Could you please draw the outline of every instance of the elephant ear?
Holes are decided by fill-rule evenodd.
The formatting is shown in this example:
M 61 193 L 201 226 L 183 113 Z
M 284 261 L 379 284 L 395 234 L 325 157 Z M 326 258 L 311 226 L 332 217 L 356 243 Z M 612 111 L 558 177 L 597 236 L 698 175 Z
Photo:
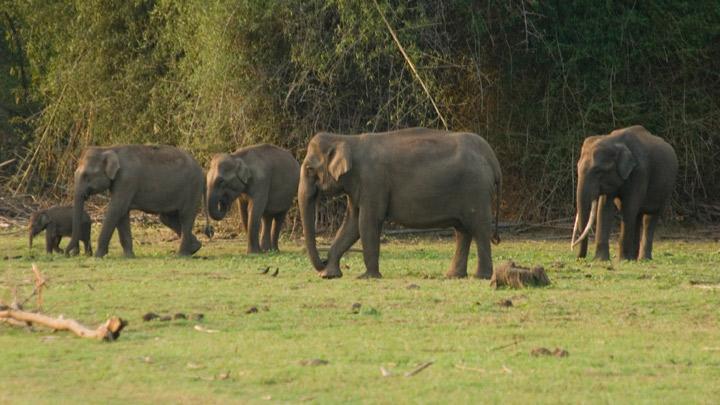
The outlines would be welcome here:
M 250 169 L 244 162 L 242 159 L 237 159 L 238 166 L 236 170 L 236 175 L 240 181 L 244 184 L 248 184 L 248 183 L 252 177 L 252 173 Z
M 340 142 L 332 147 L 328 154 L 329 161 L 328 169 L 331 176 L 338 182 L 339 178 L 350 170 L 352 166 L 351 159 L 351 154 L 350 147 L 345 142 Z
M 41 229 L 43 229 L 47 227 L 47 226 L 50 222 L 50 218 L 47 212 L 43 212 L 38 215 L 37 219 L 37 223 L 39 224 Z
M 617 165 L 617 169 L 618 173 L 623 180 L 627 179 L 632 171 L 637 165 L 637 160 L 627 146 L 623 144 L 617 144 L 616 146 L 619 150 Z
M 114 180 L 120 167 L 119 158 L 116 152 L 112 151 L 106 151 L 104 159 L 104 171 L 108 178 Z

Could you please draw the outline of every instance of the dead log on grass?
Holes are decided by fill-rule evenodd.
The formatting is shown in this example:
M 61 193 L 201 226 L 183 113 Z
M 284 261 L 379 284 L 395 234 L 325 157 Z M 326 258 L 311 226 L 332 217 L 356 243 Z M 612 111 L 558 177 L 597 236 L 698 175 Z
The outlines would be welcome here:
M 127 325 L 126 321 L 118 317 L 112 317 L 95 329 L 91 329 L 72 319 L 66 319 L 62 316 L 55 318 L 39 313 L 27 311 L 23 309 L 23 305 L 33 296 L 37 296 L 37 300 L 38 308 L 41 308 L 43 303 L 43 291 L 47 286 L 47 280 L 42 274 L 36 265 L 32 263 L 32 271 L 35 279 L 34 288 L 31 294 L 22 303 L 18 299 L 17 288 L 13 288 L 13 303 L 9 306 L 0 303 L 0 323 L 5 323 L 13 326 L 26 327 L 31 327 L 35 324 L 49 328 L 55 331 L 62 330 L 70 331 L 80 337 L 87 338 L 111 341 L 116 340 L 119 336 L 123 328 Z
M 542 266 L 536 266 L 531 269 L 518 266 L 512 261 L 508 261 L 495 268 L 490 283 L 491 287 L 496 288 L 507 286 L 513 288 L 523 288 L 527 286 L 546 286 L 550 284 L 550 281 Z
M 0 310 L 0 321 L 5 321 L 12 325 L 20 326 L 22 322 L 26 325 L 40 325 L 55 330 L 63 331 L 64 330 L 70 331 L 80 337 L 94 339 L 112 341 L 118 338 L 122 330 L 128 323 L 119 317 L 112 317 L 95 329 L 91 329 L 72 319 L 66 319 L 62 317 L 54 318 L 42 314 L 29 312 L 5 307 L 5 309 Z

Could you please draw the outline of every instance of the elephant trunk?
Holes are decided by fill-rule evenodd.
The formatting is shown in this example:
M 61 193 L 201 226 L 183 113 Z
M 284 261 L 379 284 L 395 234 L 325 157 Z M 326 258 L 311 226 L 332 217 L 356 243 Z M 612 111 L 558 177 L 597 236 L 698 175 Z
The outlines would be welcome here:
M 207 196 L 207 204 L 208 212 L 210 217 L 215 220 L 219 220 L 223 219 L 226 215 L 229 208 L 230 203 L 227 199 L 222 196 L 217 192 L 210 188 L 208 188 Z
M 304 237 L 306 249 L 313 267 L 318 271 L 323 270 L 325 266 L 319 255 L 316 244 L 316 237 L 315 220 L 317 200 L 317 190 L 314 186 L 306 184 L 309 182 L 303 178 L 300 183 L 299 202 Z
M 207 186 L 203 183 L 202 202 L 202 209 L 205 220 L 204 234 L 209 238 L 212 238 L 214 234 L 214 229 L 210 224 L 208 200 L 208 194 L 206 191 Z
M 79 253 L 79 240 L 81 239 L 83 216 L 84 218 L 84 205 L 86 197 L 86 191 L 76 183 L 76 187 L 73 206 L 72 237 L 65 250 L 65 253 L 75 255 Z

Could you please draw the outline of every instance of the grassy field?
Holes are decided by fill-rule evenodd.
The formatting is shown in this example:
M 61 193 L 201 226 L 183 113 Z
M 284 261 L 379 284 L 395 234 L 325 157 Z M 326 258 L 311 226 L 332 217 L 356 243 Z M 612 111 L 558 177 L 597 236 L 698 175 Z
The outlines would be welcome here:
M 216 240 L 206 244 L 196 258 L 186 259 L 170 255 L 178 242 L 162 240 L 170 234 L 163 229 L 136 230 L 135 259 L 122 259 L 116 237 L 112 242 L 110 255 L 106 259 L 50 257 L 42 253 L 42 237 L 30 254 L 24 235 L 0 236 L 0 298 L 7 303 L 12 285 L 22 285 L 21 294 L 29 294 L 30 265 L 35 262 L 51 283 L 45 294 L 44 312 L 64 315 L 93 326 L 116 314 L 131 322 L 117 342 L 102 343 L 38 329 L 34 332 L 0 325 L 0 374 L 3 382 L 0 403 L 38 403 L 77 402 L 118 403 L 333 402 L 472 402 L 713 403 L 720 397 L 720 243 L 661 239 L 655 246 L 656 259 L 649 263 L 599 263 L 574 259 L 566 241 L 506 240 L 493 250 L 495 263 L 510 259 L 525 265 L 543 264 L 553 284 L 543 289 L 492 290 L 487 281 L 443 279 L 454 248 L 451 239 L 390 240 L 381 247 L 382 280 L 355 280 L 363 270 L 361 253 L 351 253 L 344 258 L 345 278 L 327 281 L 317 278 L 298 244 L 283 240 L 283 253 L 245 256 L 243 240 Z M 204 313 L 204 320 L 141 321 L 146 314 Z M 568 357 L 533 356 L 530 351 L 539 347 L 567 349 Z M 430 360 L 433 364 L 410 378 L 402 374 Z M 258 274 L 266 265 L 279 268 L 277 277 Z M 197 324 L 220 332 L 208 333 L 194 329 Z M 327 364 L 304 364 L 311 359 L 326 360 Z M 512 301 L 510 308 L 498 304 L 505 298 Z M 383 377 L 381 367 L 393 373 Z

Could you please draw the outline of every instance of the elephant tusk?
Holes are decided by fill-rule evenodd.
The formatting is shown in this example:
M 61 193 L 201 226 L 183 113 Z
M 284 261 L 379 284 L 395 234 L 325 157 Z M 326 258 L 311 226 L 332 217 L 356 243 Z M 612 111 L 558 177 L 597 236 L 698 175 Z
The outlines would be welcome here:
M 591 205 L 590 210 L 590 217 L 584 230 L 582 234 L 574 242 L 571 247 L 573 247 L 585 239 L 589 233 L 595 220 L 596 216 L 597 200 L 594 200 Z
M 571 241 L 571 250 L 574 248 L 575 244 L 575 239 L 577 235 L 578 227 L 578 226 L 580 219 L 579 213 L 576 213 L 576 215 L 572 234 Z

